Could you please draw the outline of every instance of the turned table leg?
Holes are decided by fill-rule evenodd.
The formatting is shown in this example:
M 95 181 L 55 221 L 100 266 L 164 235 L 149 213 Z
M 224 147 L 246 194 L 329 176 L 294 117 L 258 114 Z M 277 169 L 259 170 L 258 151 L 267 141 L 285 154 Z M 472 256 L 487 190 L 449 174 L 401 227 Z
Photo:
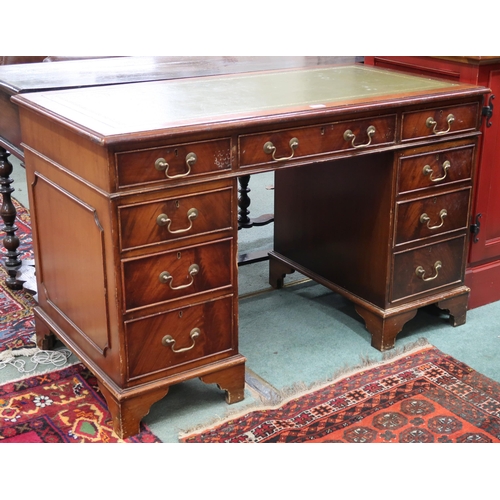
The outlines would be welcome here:
M 251 200 L 248 194 L 251 190 L 248 186 L 251 178 L 250 174 L 238 177 L 239 186 L 238 209 L 238 229 L 249 228 L 256 226 L 263 226 L 274 222 L 274 214 L 265 214 L 255 218 L 249 218 L 250 212 L 249 207 L 251 203 Z
M 251 175 L 245 175 L 238 178 L 239 187 L 238 192 L 238 230 L 251 228 L 258 226 L 264 226 L 273 222 L 274 222 L 274 214 L 264 214 L 255 218 L 250 218 L 250 212 L 249 208 L 251 201 L 248 193 L 252 190 L 248 187 L 250 181 Z M 238 265 L 240 266 L 263 261 L 268 260 L 268 250 L 263 251 L 258 251 L 247 253 L 243 253 L 238 256 Z
M 15 223 L 17 213 L 14 205 L 12 201 L 11 194 L 15 189 L 10 185 L 14 182 L 10 176 L 13 171 L 13 167 L 7 157 L 11 155 L 2 147 L 0 147 L 0 192 L 2 195 L 2 203 L 0 213 L 4 225 L 1 229 L 6 235 L 3 240 L 4 247 L 7 251 L 6 254 L 5 265 L 8 275 L 6 283 L 10 289 L 19 290 L 23 288 L 23 282 L 16 278 L 18 269 L 20 268 L 22 263 L 19 257 L 19 253 L 17 250 L 20 244 L 19 238 L 15 234 L 18 229 Z

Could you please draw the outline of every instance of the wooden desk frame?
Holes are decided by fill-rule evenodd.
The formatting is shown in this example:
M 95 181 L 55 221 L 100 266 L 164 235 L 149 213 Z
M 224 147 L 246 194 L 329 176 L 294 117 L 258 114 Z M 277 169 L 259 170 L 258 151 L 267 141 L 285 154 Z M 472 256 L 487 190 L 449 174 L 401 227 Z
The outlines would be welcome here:
M 98 132 L 89 125 L 95 115 L 85 117 L 64 102 L 77 94 L 18 96 L 29 186 L 40 306 L 35 309 L 38 344 L 49 348 L 55 334 L 95 373 L 109 406 L 118 436 L 125 437 L 138 432 L 139 423 L 154 402 L 162 398 L 173 384 L 196 377 L 225 389 L 228 404 L 243 399 L 245 359 L 238 351 L 237 224 L 237 177 L 267 171 L 276 171 L 275 244 L 270 256 L 270 285 L 279 288 L 285 275 L 297 270 L 350 299 L 372 335 L 372 345 L 379 350 L 391 349 L 400 330 L 422 306 L 433 304 L 449 312 L 453 326 L 465 323 L 468 291 L 464 284 L 471 193 L 484 87 L 436 83 L 436 88 L 343 99 L 328 103 L 279 108 L 176 123 L 160 129 L 146 126 L 134 131 L 108 123 L 109 133 Z M 117 89 L 112 99 L 121 104 L 120 91 L 141 96 L 146 91 L 163 95 L 174 90 L 173 82 Z M 79 92 L 78 101 L 90 105 L 101 96 L 97 88 Z M 391 81 L 397 74 L 363 69 L 358 75 L 368 71 Z M 68 254 L 82 264 L 81 269 L 63 265 Z M 295 78 L 296 73 L 270 72 L 271 78 Z M 157 225 L 171 227 L 178 232 L 160 233 Z M 200 88 L 215 81 L 200 79 Z M 85 239 L 74 234 L 75 224 Z

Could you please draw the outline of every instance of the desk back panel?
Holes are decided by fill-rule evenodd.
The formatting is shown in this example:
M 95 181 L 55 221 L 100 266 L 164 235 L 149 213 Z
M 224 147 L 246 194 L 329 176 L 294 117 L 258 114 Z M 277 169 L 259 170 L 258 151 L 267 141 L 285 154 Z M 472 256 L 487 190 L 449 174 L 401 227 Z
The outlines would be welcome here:
M 392 216 L 393 169 L 391 153 L 381 153 L 305 166 L 300 168 L 280 170 L 275 172 L 275 216 L 274 249 L 279 253 L 302 265 L 353 294 L 364 297 L 380 307 L 386 307 L 387 285 L 386 279 L 390 252 L 389 222 Z

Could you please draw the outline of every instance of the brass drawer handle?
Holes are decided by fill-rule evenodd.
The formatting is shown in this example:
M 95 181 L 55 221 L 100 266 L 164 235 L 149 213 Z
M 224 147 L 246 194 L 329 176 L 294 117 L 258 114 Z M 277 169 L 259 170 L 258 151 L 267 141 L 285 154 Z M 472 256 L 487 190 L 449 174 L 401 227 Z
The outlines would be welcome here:
M 444 173 L 444 175 L 440 177 L 436 178 L 432 178 L 433 172 L 434 174 L 433 169 L 429 165 L 425 165 L 422 171 L 424 175 L 430 175 L 429 179 L 433 182 L 438 182 L 444 180 L 447 176 L 448 169 L 452 166 L 451 165 L 450 161 L 446 160 L 443 164 L 442 166 Z
M 438 131 L 436 129 L 437 123 L 438 122 L 431 117 L 428 117 L 426 121 L 426 125 L 428 128 L 432 128 L 432 133 L 436 135 L 442 135 L 447 133 L 450 132 L 452 123 L 456 120 L 453 114 L 449 114 L 446 119 L 447 121 L 448 127 L 446 130 Z
M 179 290 L 187 288 L 192 285 L 194 281 L 194 277 L 199 271 L 199 266 L 193 263 L 188 270 L 188 277 L 190 277 L 190 282 L 186 284 L 177 286 L 174 287 L 172 284 L 173 278 L 171 274 L 167 271 L 162 272 L 159 276 L 160 283 L 164 284 L 168 283 L 172 290 Z
M 369 146 L 376 131 L 375 127 L 371 125 L 367 129 L 368 142 L 364 144 L 355 145 L 354 143 L 356 139 L 356 135 L 350 130 L 349 129 L 345 131 L 343 136 L 345 141 L 351 141 L 351 146 L 354 148 L 364 148 Z
M 157 223 L 159 226 L 163 226 L 167 225 L 167 229 L 169 233 L 174 234 L 185 233 L 192 229 L 194 219 L 196 219 L 198 215 L 198 210 L 195 208 L 190 208 L 187 213 L 187 217 L 189 221 L 189 226 L 183 229 L 173 230 L 171 228 L 172 220 L 165 214 L 160 214 L 157 218 Z
M 190 332 L 190 336 L 192 340 L 192 345 L 188 347 L 183 348 L 175 349 L 175 345 L 176 341 L 171 335 L 167 335 L 163 337 L 162 341 L 162 345 L 166 347 L 170 346 L 173 353 L 182 353 L 190 350 L 195 347 L 196 340 L 200 335 L 201 333 L 199 328 L 195 328 Z
M 299 146 L 299 142 L 297 138 L 293 138 L 289 141 L 289 145 L 292 151 L 292 153 L 290 156 L 277 158 L 275 156 L 276 148 L 273 143 L 269 141 L 265 143 L 263 148 L 265 153 L 272 155 L 273 160 L 278 161 L 284 161 L 289 160 L 293 158 L 295 153 L 295 149 Z
M 431 281 L 437 278 L 438 276 L 439 271 L 442 267 L 442 265 L 441 261 L 436 261 L 434 265 L 435 275 L 431 277 L 427 278 L 425 278 L 425 271 L 423 267 L 422 266 L 418 266 L 415 271 L 416 276 L 426 282 Z
M 184 173 L 172 176 L 168 175 L 169 164 L 165 160 L 164 158 L 158 158 L 155 163 L 155 168 L 159 171 L 165 171 L 165 176 L 169 179 L 175 179 L 184 177 L 188 176 L 191 172 L 191 167 L 196 163 L 197 159 L 196 154 L 191 152 L 186 157 L 185 162 L 188 170 Z
M 429 226 L 430 218 L 426 213 L 423 213 L 420 217 L 420 222 L 422 223 L 426 223 L 428 229 L 433 230 L 438 229 L 442 227 L 444 223 L 444 218 L 448 215 L 446 209 L 442 209 L 439 214 L 441 221 L 442 222 L 438 225 L 433 226 Z

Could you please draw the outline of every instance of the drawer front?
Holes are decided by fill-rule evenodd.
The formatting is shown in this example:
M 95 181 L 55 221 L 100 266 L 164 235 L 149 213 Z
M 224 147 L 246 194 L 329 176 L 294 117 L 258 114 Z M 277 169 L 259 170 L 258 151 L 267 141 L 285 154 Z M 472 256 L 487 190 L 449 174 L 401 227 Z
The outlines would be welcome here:
M 182 196 L 140 204 L 119 207 L 119 215 L 121 246 L 123 250 L 175 240 L 195 235 L 204 234 L 232 227 L 232 207 L 233 192 L 232 188 L 192 195 Z
M 123 269 L 126 309 L 131 310 L 142 307 L 194 295 L 213 290 L 231 286 L 233 281 L 232 277 L 233 247 L 233 239 L 228 239 L 215 242 L 152 255 L 140 258 L 123 261 Z
M 467 229 L 470 188 L 456 192 L 433 196 L 397 203 L 396 210 L 396 234 L 395 241 L 396 245 L 437 235 L 456 230 Z
M 239 136 L 239 166 L 242 167 L 260 164 L 272 164 L 278 162 L 318 155 L 390 144 L 395 143 L 395 127 L 396 119 L 395 115 L 370 119 L 356 120 L 324 125 L 274 131 L 258 134 Z
M 116 154 L 116 158 L 118 173 L 118 183 L 119 187 L 131 186 L 136 184 L 155 183 L 181 180 L 187 178 L 194 178 L 212 173 L 231 169 L 231 144 L 230 139 L 222 139 L 213 141 L 190 143 Z
M 400 158 L 398 173 L 398 190 L 399 194 L 427 188 L 435 186 L 440 186 L 466 180 L 471 180 L 472 167 L 473 163 L 474 145 L 468 147 L 438 151 Z
M 447 241 L 396 254 L 394 256 L 392 294 L 392 301 L 408 298 L 452 284 L 457 284 L 463 281 L 465 265 L 465 235 Z
M 236 348 L 233 327 L 233 297 L 227 297 L 221 299 L 187 307 L 125 323 L 127 348 L 128 368 L 128 376 L 129 380 L 148 374 L 167 370 L 169 374 L 188 368 L 187 364 L 199 359 L 205 362 L 211 356 L 229 354 Z
M 448 136 L 460 132 L 476 130 L 478 123 L 478 102 L 473 104 L 432 109 L 422 111 L 403 113 L 402 122 L 402 141 L 421 138 L 438 137 Z

